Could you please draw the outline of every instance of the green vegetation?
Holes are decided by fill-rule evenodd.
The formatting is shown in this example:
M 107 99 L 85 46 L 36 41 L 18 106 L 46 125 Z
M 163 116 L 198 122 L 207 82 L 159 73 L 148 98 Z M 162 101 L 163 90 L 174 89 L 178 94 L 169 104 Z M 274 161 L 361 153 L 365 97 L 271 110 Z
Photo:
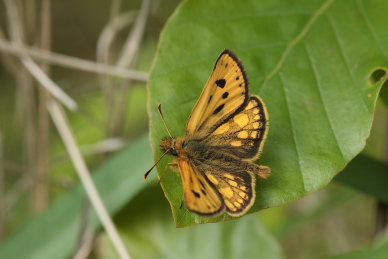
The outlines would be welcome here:
M 388 63 L 388 3 L 383 0 L 303 0 L 223 1 L 188 0 L 181 3 L 175 1 L 155 2 L 149 7 L 146 1 L 124 2 L 115 9 L 116 1 L 52 1 L 50 12 L 44 8 L 48 1 L 42 1 L 42 6 L 23 2 L 17 7 L 26 45 L 118 67 L 129 35 L 137 54 L 127 57 L 125 69 L 148 72 L 149 81 L 128 79 L 110 75 L 108 70 L 99 74 L 81 71 L 72 60 L 72 70 L 50 60 L 50 70 L 43 69 L 80 107 L 75 111 L 65 110 L 69 123 L 103 200 L 132 258 L 386 258 L 388 248 L 386 223 L 378 224 L 376 214 L 383 215 L 388 199 L 387 151 L 388 147 L 387 77 Z M 11 1 L 5 1 L 0 8 L 0 145 L 0 258 L 73 258 L 83 247 L 91 258 L 119 258 L 117 253 L 90 203 L 67 151 L 46 108 L 49 100 L 44 90 L 20 61 L 20 56 L 5 48 L 5 43 L 13 41 L 9 17 Z M 259 163 L 272 167 L 272 176 L 265 180 L 258 180 L 256 202 L 248 215 L 238 219 L 222 216 L 210 219 L 197 216 L 180 207 L 183 193 L 180 175 L 171 171 L 163 172 L 171 158 L 164 158 L 156 167 L 162 176 L 160 183 L 154 171 L 145 182 L 142 176 L 160 156 L 159 143 L 167 134 L 157 112 L 157 104 L 162 103 L 165 119 L 174 136 L 183 136 L 186 122 L 220 52 L 226 48 L 232 49 L 243 62 L 253 93 L 261 96 L 267 104 L 270 116 L 269 136 Z M 51 30 L 40 20 L 50 13 Z M 108 31 L 112 36 L 102 33 L 110 21 L 115 21 Z M 41 58 L 32 55 L 33 60 L 40 64 Z M 141 17 L 148 22 L 141 28 Z M 378 201 L 383 209 L 376 210 Z

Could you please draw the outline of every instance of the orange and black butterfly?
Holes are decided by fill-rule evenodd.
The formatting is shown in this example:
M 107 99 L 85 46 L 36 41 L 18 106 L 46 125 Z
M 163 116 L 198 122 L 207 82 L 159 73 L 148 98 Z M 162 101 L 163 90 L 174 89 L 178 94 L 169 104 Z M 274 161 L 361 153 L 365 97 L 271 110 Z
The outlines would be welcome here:
M 247 78 L 241 62 L 231 50 L 227 49 L 221 53 L 207 82 L 193 110 L 186 126 L 186 132 L 184 136 L 177 138 L 169 137 L 163 138 L 160 146 L 163 153 L 176 156 L 176 162 L 168 165 L 178 166 L 182 179 L 184 191 L 184 202 L 189 210 L 200 215 L 212 217 L 217 216 L 225 212 L 234 217 L 242 216 L 250 209 L 255 200 L 255 190 L 256 176 L 267 178 L 270 174 L 270 167 L 255 164 L 253 161 L 259 158 L 268 133 L 268 114 L 265 104 L 259 96 L 251 95 Z

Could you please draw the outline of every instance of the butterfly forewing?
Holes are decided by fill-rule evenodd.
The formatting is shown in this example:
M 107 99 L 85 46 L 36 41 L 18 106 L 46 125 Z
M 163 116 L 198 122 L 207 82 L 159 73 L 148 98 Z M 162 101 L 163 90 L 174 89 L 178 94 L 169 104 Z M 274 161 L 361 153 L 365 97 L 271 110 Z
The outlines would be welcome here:
M 249 95 L 249 91 L 248 82 L 245 73 L 241 64 L 237 57 L 229 50 L 225 50 L 220 56 L 215 65 L 212 73 L 206 84 L 202 93 L 193 110 L 186 127 L 186 135 L 195 135 L 195 137 L 199 138 L 207 135 L 226 119 L 236 113 L 246 105 Z
M 210 216 L 215 216 L 223 212 L 224 208 L 224 203 L 221 196 L 214 186 L 207 177 L 188 161 L 179 157 L 177 160 L 180 170 L 182 176 L 182 180 L 184 189 L 184 197 L 185 203 L 188 209 L 192 211 L 201 215 Z

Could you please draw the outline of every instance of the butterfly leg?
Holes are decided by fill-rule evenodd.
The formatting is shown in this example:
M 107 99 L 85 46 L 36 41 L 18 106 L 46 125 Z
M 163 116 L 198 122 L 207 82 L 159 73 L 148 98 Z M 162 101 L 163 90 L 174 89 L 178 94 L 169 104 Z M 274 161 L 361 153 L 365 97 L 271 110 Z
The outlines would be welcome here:
M 161 182 L 162 178 L 166 172 L 169 168 L 173 171 L 175 172 L 179 172 L 179 168 L 177 163 L 168 163 L 165 168 L 165 169 L 162 174 L 159 178 L 159 183 Z
M 169 168 L 173 171 L 179 173 L 179 167 L 177 163 L 168 163 L 166 167 L 167 168 Z

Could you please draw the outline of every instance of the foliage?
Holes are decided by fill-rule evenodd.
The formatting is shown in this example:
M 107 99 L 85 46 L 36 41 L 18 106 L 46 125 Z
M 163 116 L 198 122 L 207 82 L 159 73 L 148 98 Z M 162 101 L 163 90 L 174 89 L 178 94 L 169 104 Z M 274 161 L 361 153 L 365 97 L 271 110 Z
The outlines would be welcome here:
M 379 91 L 385 80 L 370 81 L 369 76 L 375 68 L 385 67 L 387 63 L 385 55 L 388 51 L 387 35 L 382 33 L 386 25 L 384 10 L 388 10 L 388 2 L 380 1 L 264 1 L 246 1 L 233 4 L 221 1 L 186 1 L 177 10 L 166 26 L 161 38 L 149 85 L 149 107 L 151 136 L 157 158 L 162 154 L 157 147 L 161 139 L 167 134 L 156 110 L 157 103 L 163 103 L 166 120 L 174 135 L 183 135 L 186 121 L 219 53 L 226 47 L 234 50 L 244 63 L 251 85 L 252 93 L 261 95 L 268 107 L 270 118 L 269 136 L 259 163 L 270 166 L 273 174 L 268 180 L 260 180 L 257 187 L 257 200 L 250 212 L 283 204 L 298 199 L 324 187 L 362 150 L 369 135 Z M 224 221 L 228 216 L 211 219 L 196 216 L 184 209 L 179 209 L 182 195 L 181 181 L 178 174 L 166 174 L 162 186 L 171 204 L 177 225 L 185 226 L 197 223 Z M 158 165 L 159 172 L 163 172 L 168 159 Z
M 88 204 L 86 197 L 81 185 L 78 184 L 59 199 L 42 215 L 30 221 L 18 232 L 0 246 L 0 258 L 67 258 L 73 254 L 77 247 L 77 243 L 80 238 L 80 228 L 85 227 L 95 231 L 100 224 L 97 220 L 93 210 L 89 213 L 90 204 Z M 141 176 L 148 168 L 151 163 L 151 152 L 148 143 L 148 138 L 144 135 L 140 140 L 133 144 L 128 148 L 112 158 L 93 173 L 95 182 L 100 193 L 110 213 L 113 214 L 117 212 L 143 188 L 146 183 Z M 84 222 L 90 222 L 84 227 Z M 127 162 L 132 159 L 132 163 Z M 20 249 L 22 243 L 23 249 Z
M 161 36 L 148 87 L 148 109 L 151 141 L 146 137 L 141 123 L 146 120 L 144 105 L 144 89 L 138 88 L 131 89 L 125 123 L 125 138 L 139 138 L 112 157 L 99 155 L 87 157 L 90 166 L 102 163 L 92 174 L 111 215 L 116 215 L 115 221 L 133 258 L 230 258 L 245 257 L 282 258 L 302 254 L 309 258 L 317 256 L 317 247 L 303 247 L 307 238 L 314 239 L 317 246 L 324 242 L 320 220 L 325 217 L 337 228 L 336 209 L 342 207 L 343 224 L 350 224 L 361 217 L 356 212 L 371 217 L 371 208 L 355 199 L 354 191 L 336 192 L 331 187 L 317 193 L 333 180 L 382 201 L 388 201 L 387 164 L 360 153 L 370 133 L 379 92 L 383 103 L 387 104 L 388 35 L 386 18 L 388 3 L 383 0 L 302 0 L 224 1 L 186 0 L 181 3 L 169 20 Z M 180 208 L 183 192 L 179 174 L 169 171 L 163 173 L 166 164 L 171 159 L 164 158 L 158 166 L 163 194 L 155 175 L 145 182 L 142 177 L 144 173 L 161 154 L 158 148 L 161 138 L 167 135 L 157 112 L 157 104 L 162 103 L 167 123 L 175 136 L 182 135 L 190 112 L 202 89 L 218 55 L 225 48 L 231 48 L 241 58 L 251 83 L 252 93 L 261 95 L 269 108 L 270 118 L 270 133 L 259 163 L 272 167 L 272 176 L 266 180 L 259 180 L 257 188 L 257 200 L 251 212 L 277 206 L 233 221 L 225 216 L 214 219 L 200 217 Z M 34 218 L 23 212 L 12 219 L 17 226 L 0 244 L 0 258 L 70 258 L 76 253 L 83 230 L 98 233 L 101 227 L 92 208 L 88 205 L 82 185 L 77 185 L 68 189 L 54 185 L 50 194 L 54 197 L 48 210 Z M 93 142 L 104 136 L 104 120 L 106 111 L 101 96 L 89 85 L 96 85 L 96 79 L 83 76 L 71 81 L 71 73 L 54 70 L 55 75 L 69 93 L 76 97 L 82 112 L 70 115 L 70 122 L 81 144 Z M 101 14 L 108 15 L 105 7 L 93 15 L 86 34 L 76 18 L 63 20 L 68 27 L 60 32 L 55 49 L 62 51 L 68 40 L 74 53 L 95 57 L 91 45 L 86 39 L 100 30 Z M 22 153 L 23 140 L 19 137 L 24 129 L 14 128 L 18 111 L 8 110 L 15 105 L 12 100 L 17 97 L 16 91 L 4 86 L 0 89 L 1 129 L 5 136 L 6 158 Z M 50 180 L 54 182 L 76 181 L 73 167 L 64 153 L 62 142 L 53 134 L 50 158 L 53 163 Z M 347 253 L 335 252 L 322 258 L 384 258 L 387 250 L 387 239 L 375 243 Z M 113 258 L 118 257 L 106 235 L 101 233 L 93 250 L 96 257 Z M 168 13 L 165 8 L 175 3 L 169 2 L 159 6 L 162 10 L 155 11 L 149 32 L 158 35 L 157 29 Z M 151 37 L 140 47 L 139 62 L 145 64 L 153 52 L 156 41 Z M 73 3 L 55 4 L 56 17 L 68 17 Z M 315 223 L 319 227 L 309 228 L 310 236 L 303 235 L 303 229 Z M 1 85 L 13 85 L 8 78 L 0 77 Z M 68 14 L 61 16 L 59 10 L 66 6 Z M 364 242 L 371 234 L 363 231 Z M 20 218 L 29 221 L 20 227 Z M 191 225 L 218 221 L 217 224 Z M 290 203 L 307 195 L 308 199 Z M 380 134 L 376 138 L 383 142 L 385 137 Z M 76 82 L 74 89 L 65 87 Z M 356 226 L 364 224 L 366 220 L 360 220 Z M 376 127 L 386 127 L 381 121 Z M 331 185 L 337 188 L 345 188 L 338 184 Z M 122 81 L 111 80 L 121 85 Z

